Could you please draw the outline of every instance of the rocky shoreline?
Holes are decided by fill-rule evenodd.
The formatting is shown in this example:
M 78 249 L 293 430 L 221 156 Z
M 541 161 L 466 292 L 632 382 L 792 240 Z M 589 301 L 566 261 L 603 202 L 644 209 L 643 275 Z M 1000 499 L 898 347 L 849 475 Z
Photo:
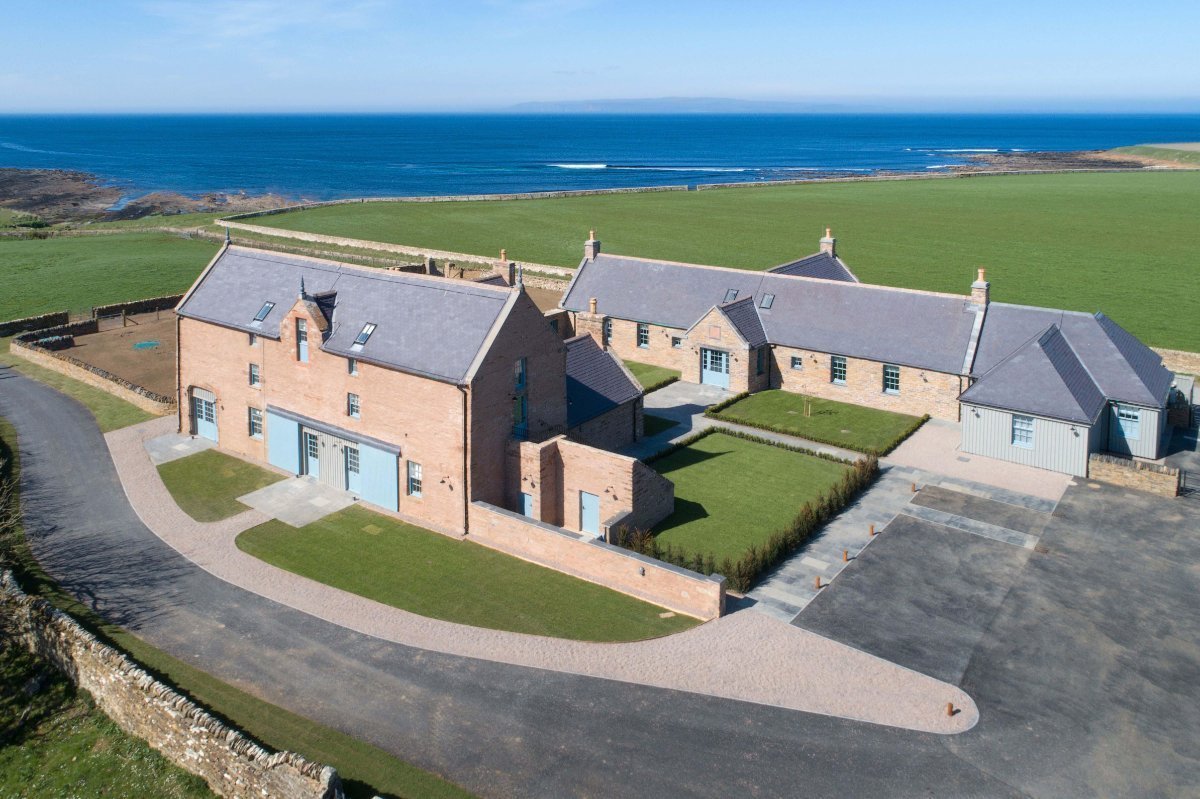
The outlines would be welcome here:
M 305 201 L 274 194 L 255 195 L 222 192 L 191 196 L 173 192 L 149 192 L 116 207 L 127 193 L 120 188 L 105 184 L 95 175 L 74 170 L 0 168 L 0 208 L 31 214 L 43 224 L 75 223 L 135 219 L 147 216 L 202 212 L 230 214 L 270 209 Z M 1150 167 L 1189 166 L 1157 159 L 1102 151 L 1076 151 L 1072 152 L 998 152 L 972 155 L 966 163 L 947 167 L 941 171 L 954 174 L 1017 171 L 1023 172 L 1092 169 L 1121 169 L 1138 170 Z M 880 170 L 864 177 L 929 176 L 935 170 L 907 171 Z M 813 173 L 812 180 L 827 177 L 845 178 L 843 173 Z

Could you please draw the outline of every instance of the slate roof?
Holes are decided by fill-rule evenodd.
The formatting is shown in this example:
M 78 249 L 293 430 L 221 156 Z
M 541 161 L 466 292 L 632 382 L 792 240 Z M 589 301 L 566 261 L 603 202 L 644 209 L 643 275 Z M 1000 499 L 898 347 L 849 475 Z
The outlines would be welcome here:
M 1103 314 L 1092 314 L 991 302 L 986 313 L 972 374 L 984 376 L 1021 345 L 1051 325 L 1057 326 L 1102 393 L 1110 400 L 1154 407 L 1161 405 L 1172 380 L 1172 373 L 1163 366 L 1160 356 Z
M 641 395 L 643 391 L 612 354 L 604 350 L 591 335 L 585 334 L 566 340 L 566 382 L 568 405 L 568 427 L 574 427 Z
M 956 374 L 961 373 L 975 318 L 975 309 L 965 297 L 927 293 L 841 281 L 614 256 L 603 253 L 581 265 L 561 305 L 570 311 L 587 312 L 589 297 L 597 297 L 599 313 L 686 330 L 714 306 L 722 304 L 729 288 L 738 290 L 738 300 L 752 296 L 767 339 L 770 343 Z M 776 295 L 770 309 L 760 308 L 762 297 L 768 293 Z
M 981 405 L 1090 425 L 1098 418 L 1106 403 L 1105 396 L 1057 324 L 1052 324 L 999 362 L 961 395 L 963 401 Z
M 755 348 L 766 345 L 768 341 L 753 295 L 722 305 L 720 309 L 750 347 Z
M 857 278 L 841 260 L 831 254 L 822 252 L 772 268 L 767 272 L 775 274 L 852 282 L 859 282 Z
M 464 281 L 357 267 L 333 262 L 233 246 L 227 248 L 177 309 L 182 316 L 279 339 L 281 322 L 297 301 L 301 276 L 307 293 L 332 323 L 320 346 L 325 351 L 451 382 L 464 381 L 476 356 L 487 345 L 489 334 L 504 312 L 513 292 Z M 352 344 L 367 322 L 378 326 L 365 345 Z M 264 302 L 276 303 L 261 324 L 251 322 Z

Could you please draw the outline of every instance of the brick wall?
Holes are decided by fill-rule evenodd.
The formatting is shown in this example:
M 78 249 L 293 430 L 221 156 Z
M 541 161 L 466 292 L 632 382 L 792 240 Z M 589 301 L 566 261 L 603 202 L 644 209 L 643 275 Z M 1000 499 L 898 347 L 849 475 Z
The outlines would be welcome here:
M 882 363 L 863 359 L 847 358 L 847 378 L 845 386 L 830 383 L 830 354 L 780 346 L 773 350 L 775 363 L 772 367 L 775 387 L 797 393 L 918 416 L 928 413 L 932 417 L 955 421 L 959 419 L 958 396 L 961 390 L 959 376 L 904 366 L 900 366 L 900 393 L 896 395 L 883 392 Z M 791 369 L 791 359 L 795 356 L 803 359 L 803 369 Z
M 473 502 L 471 508 L 471 527 L 470 540 L 515 556 L 699 619 L 708 620 L 723 615 L 725 604 L 725 580 L 717 576 L 709 577 L 661 562 L 606 543 L 481 502 Z
M 1163 496 L 1173 497 L 1178 495 L 1181 482 L 1181 474 L 1179 469 L 1156 464 L 1141 462 L 1106 454 L 1094 453 L 1089 456 L 1088 467 L 1088 478 L 1094 480 Z
M 182 768 L 203 778 L 217 795 L 239 799 L 286 797 L 298 799 L 339 799 L 343 796 L 340 779 L 335 770 L 289 752 L 270 752 L 207 713 L 190 700 L 161 683 L 116 650 L 104 644 L 44 600 L 28 597 L 21 591 L 8 571 L 0 576 L 0 623 L 6 632 L 38 656 L 52 663 L 80 688 L 92 695 L 98 707 L 126 732 L 140 738 Z
M 651 324 L 649 328 L 649 339 L 648 346 L 644 348 L 637 346 L 637 323 L 627 320 L 612 318 L 612 335 L 608 343 L 608 349 L 622 359 L 659 366 L 682 371 L 687 355 L 686 348 L 672 348 L 671 337 L 683 337 L 685 331 Z M 603 341 L 601 331 L 597 329 L 595 333 L 597 340 Z M 579 334 L 588 331 L 578 330 Z
M 622 404 L 569 430 L 568 435 L 573 440 L 586 445 L 607 450 L 618 450 L 641 438 L 644 420 L 642 401 L 640 397 Z

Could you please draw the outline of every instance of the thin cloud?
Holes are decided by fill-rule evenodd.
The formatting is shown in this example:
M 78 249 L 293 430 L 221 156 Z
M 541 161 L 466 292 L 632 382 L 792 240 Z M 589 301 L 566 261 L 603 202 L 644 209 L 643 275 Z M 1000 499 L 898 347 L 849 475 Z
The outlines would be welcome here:
M 194 37 L 212 44 L 221 44 L 232 41 L 270 38 L 280 33 L 299 28 L 311 28 L 345 30 L 361 30 L 369 27 L 382 3 L 377 0 L 337 2 L 329 0 L 218 0 L 214 2 L 196 2 L 192 0 L 168 0 L 146 4 L 143 8 L 149 14 L 173 23 Z

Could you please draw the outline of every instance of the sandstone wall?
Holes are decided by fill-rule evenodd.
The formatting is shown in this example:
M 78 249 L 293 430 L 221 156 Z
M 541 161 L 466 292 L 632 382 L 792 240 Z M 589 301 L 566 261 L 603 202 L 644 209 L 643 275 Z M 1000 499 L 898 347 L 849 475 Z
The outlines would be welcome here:
M 8 571 L 0 576 L 0 621 L 5 631 L 38 656 L 52 663 L 79 687 L 92 695 L 98 707 L 126 732 L 142 739 L 177 765 L 203 778 L 217 795 L 239 799 L 342 799 L 341 781 L 335 770 L 289 752 L 271 753 L 157 680 L 116 650 L 102 643 L 70 618 L 42 600 L 25 596 Z
M 1163 496 L 1173 497 L 1178 495 L 1181 483 L 1181 474 L 1179 469 L 1151 463 L 1141 462 L 1106 454 L 1094 453 L 1089 457 L 1088 470 L 1088 477 L 1094 480 Z

